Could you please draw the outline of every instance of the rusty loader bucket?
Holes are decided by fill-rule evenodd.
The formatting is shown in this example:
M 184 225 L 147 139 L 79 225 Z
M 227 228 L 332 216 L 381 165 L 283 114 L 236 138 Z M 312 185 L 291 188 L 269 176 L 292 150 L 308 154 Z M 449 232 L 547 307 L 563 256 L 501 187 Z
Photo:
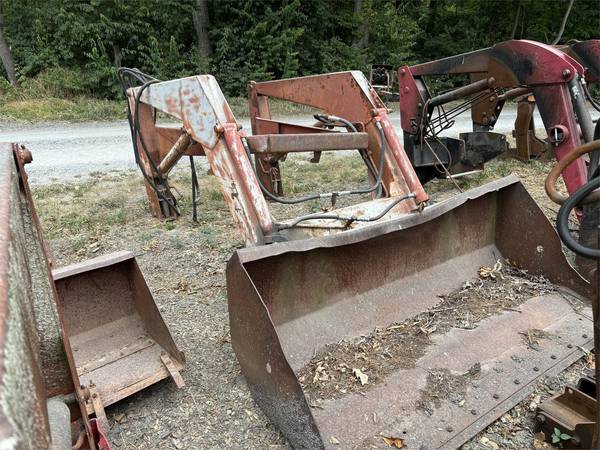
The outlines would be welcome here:
M 232 344 L 255 400 L 296 449 L 333 448 L 388 448 L 391 444 L 411 448 L 456 448 L 527 396 L 538 378 L 556 374 L 582 356 L 581 348 L 592 347 L 591 311 L 588 306 L 589 286 L 567 262 L 554 228 L 516 178 L 507 177 L 426 208 L 421 214 L 411 214 L 334 235 L 238 250 L 228 263 L 227 276 Z
M 62 319 L 64 337 L 69 341 L 77 376 L 76 385 L 81 386 L 89 414 L 95 413 L 101 421 L 105 420 L 104 411 L 105 407 L 163 379 L 172 377 L 178 387 L 183 387 L 183 380 L 179 372 L 184 366 L 184 355 L 177 347 L 155 304 L 151 294 L 133 254 L 123 251 L 99 257 L 52 271 L 58 295 L 59 313 Z

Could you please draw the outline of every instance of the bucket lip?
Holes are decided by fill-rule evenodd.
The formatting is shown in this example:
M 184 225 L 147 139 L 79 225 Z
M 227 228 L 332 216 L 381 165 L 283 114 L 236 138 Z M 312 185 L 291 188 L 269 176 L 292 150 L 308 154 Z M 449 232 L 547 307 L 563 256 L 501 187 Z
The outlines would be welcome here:
M 428 206 L 420 213 L 410 213 L 396 218 L 351 230 L 321 237 L 309 238 L 253 247 L 237 249 L 233 255 L 237 254 L 242 264 L 267 257 L 276 256 L 286 253 L 307 251 L 319 248 L 326 248 L 357 243 L 372 238 L 419 225 L 437 218 L 449 211 L 458 207 L 468 202 L 513 185 L 521 185 L 520 179 L 516 175 L 512 174 L 505 177 L 495 180 L 461 193 L 441 202 Z
M 82 261 L 82 262 L 69 265 L 52 270 L 53 279 L 56 281 L 94 270 L 100 269 L 129 260 L 135 259 L 135 254 L 131 251 L 118 251 Z
M 8 281 L 9 271 L 9 261 L 10 257 L 9 253 L 11 234 L 10 224 L 12 200 L 10 193 L 13 184 L 15 180 L 15 170 L 12 164 L 13 158 L 13 148 L 11 143 L 2 142 L 0 145 L 0 188 L 4 201 L 0 202 L 0 385 L 5 386 L 3 379 L 7 370 L 5 358 L 7 336 L 8 334 L 8 318 L 11 312 L 9 302 L 9 285 Z M 15 432 L 14 428 L 9 425 L 4 432 L 0 433 L 0 437 L 4 437 L 9 436 Z M 5 414 L 0 413 L 0 424 L 7 422 Z

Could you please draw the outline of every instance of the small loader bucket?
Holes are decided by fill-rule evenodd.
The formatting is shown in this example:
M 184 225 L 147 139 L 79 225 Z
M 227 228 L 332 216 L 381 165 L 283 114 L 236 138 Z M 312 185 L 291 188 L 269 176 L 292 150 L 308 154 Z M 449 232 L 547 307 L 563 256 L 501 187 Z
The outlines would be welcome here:
M 393 445 L 409 448 L 456 448 L 527 396 L 537 378 L 555 374 L 582 356 L 580 348 L 592 347 L 592 315 L 585 300 L 589 287 L 566 260 L 553 227 L 515 176 L 490 183 L 427 208 L 420 214 L 411 214 L 358 229 L 324 237 L 238 250 L 228 263 L 227 276 L 232 345 L 255 400 L 296 449 L 335 448 L 389 448 Z
M 105 418 L 103 408 L 169 376 L 181 387 L 184 383 L 178 371 L 184 366 L 184 355 L 177 348 L 156 306 L 133 254 L 129 252 L 118 252 L 55 270 L 53 274 L 58 295 L 58 305 L 64 333 L 68 339 L 78 378 L 75 382 L 89 397 L 86 406 L 89 414 L 95 413 L 102 422 Z

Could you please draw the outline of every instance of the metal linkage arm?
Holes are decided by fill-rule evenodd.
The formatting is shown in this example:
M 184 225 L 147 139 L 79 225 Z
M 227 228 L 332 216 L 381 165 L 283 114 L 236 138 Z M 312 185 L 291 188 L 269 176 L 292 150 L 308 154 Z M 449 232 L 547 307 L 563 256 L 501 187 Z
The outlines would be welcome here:
M 410 67 L 399 68 L 399 84 L 401 100 L 401 124 L 406 138 L 412 136 L 416 142 L 427 137 L 427 125 L 432 111 L 428 107 L 432 100 L 422 77 L 426 75 L 453 74 L 476 74 L 475 78 L 494 79 L 493 88 L 501 89 L 529 88 L 534 95 L 554 152 L 559 160 L 583 142 L 591 140 L 593 123 L 585 105 L 581 80 L 585 70 L 575 59 L 554 47 L 528 40 L 516 40 L 499 43 L 490 48 Z M 574 192 L 587 181 L 587 169 L 583 160 L 579 159 L 565 169 L 563 177 L 570 193 Z M 489 93 L 491 103 L 505 101 L 495 92 Z M 456 97 L 465 87 L 444 95 L 443 99 Z M 486 82 L 476 81 L 471 87 L 483 86 Z
M 269 107 L 269 98 L 275 98 L 319 109 L 331 116 L 342 118 L 358 130 L 368 134 L 368 149 L 365 154 L 374 168 L 382 153 L 382 143 L 379 129 L 383 130 L 388 150 L 384 156 L 382 183 L 387 196 L 407 195 L 414 192 L 416 203 L 426 202 L 428 198 L 391 124 L 386 106 L 360 71 L 349 71 L 257 83 L 252 81 L 249 85 L 249 104 L 253 134 L 258 135 L 273 133 L 314 133 L 314 127 L 307 127 L 303 130 L 297 125 L 276 121 L 272 119 Z M 272 184 L 268 174 L 277 173 L 280 178 L 278 158 L 268 152 L 257 157 L 257 166 L 263 168 L 264 174 L 259 173 L 264 185 L 271 188 L 272 193 L 282 195 L 282 189 L 279 177 L 277 187 Z M 403 206 L 407 211 L 415 206 L 412 201 Z
M 175 80 L 155 83 L 143 88 L 131 88 L 131 97 L 139 99 L 134 108 L 145 106 L 165 113 L 182 121 L 184 134 L 188 134 L 192 141 L 201 147 L 215 176 L 219 179 L 222 192 L 235 222 L 241 233 L 246 245 L 262 245 L 274 227 L 265 199 L 262 194 L 250 162 L 243 147 L 237 122 L 215 78 L 209 75 L 201 75 Z M 187 138 L 180 138 L 186 141 L 179 146 L 174 146 L 158 168 L 169 169 L 177 158 L 184 153 L 181 146 L 188 146 Z M 151 122 L 148 127 L 141 126 L 142 130 L 149 130 L 148 143 L 153 143 L 157 136 Z

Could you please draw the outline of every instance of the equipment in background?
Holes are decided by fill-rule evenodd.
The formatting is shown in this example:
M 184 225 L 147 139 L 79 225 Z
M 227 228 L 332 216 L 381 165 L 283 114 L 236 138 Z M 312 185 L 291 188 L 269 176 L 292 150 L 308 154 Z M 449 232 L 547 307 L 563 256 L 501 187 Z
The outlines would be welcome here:
M 442 176 L 449 176 L 454 173 L 482 168 L 484 162 L 507 151 L 508 147 L 504 135 L 491 132 L 506 100 L 522 97 L 525 103 L 520 107 L 521 115 L 518 119 L 516 137 L 520 147 L 516 152 L 522 160 L 533 153 L 540 154 L 545 144 L 536 140 L 532 120 L 533 109 L 529 95 L 533 95 L 548 134 L 548 143 L 558 160 L 580 144 L 593 140 L 593 123 L 585 103 L 584 90 L 584 67 L 565 53 L 553 47 L 531 41 L 518 40 L 502 42 L 489 48 L 399 69 L 399 80 L 401 119 L 405 146 L 419 176 L 423 182 Z M 436 96 L 430 96 L 424 77 L 463 73 L 470 76 L 471 84 Z M 566 169 L 563 175 L 569 192 L 573 192 L 585 183 L 587 176 L 586 164 L 581 160 Z M 441 134 L 451 128 L 457 115 L 471 109 L 474 132 L 461 134 L 458 140 Z M 597 165 L 597 154 L 592 154 L 592 171 Z M 443 106 L 461 100 L 459 105 Z M 467 138 L 472 134 L 477 135 L 477 140 Z M 523 145 L 527 145 L 528 151 L 523 150 Z
M 376 91 L 380 97 L 387 101 L 399 101 L 399 96 L 396 87 L 397 86 L 396 73 L 393 66 L 388 64 L 372 64 L 369 73 L 369 83 Z

